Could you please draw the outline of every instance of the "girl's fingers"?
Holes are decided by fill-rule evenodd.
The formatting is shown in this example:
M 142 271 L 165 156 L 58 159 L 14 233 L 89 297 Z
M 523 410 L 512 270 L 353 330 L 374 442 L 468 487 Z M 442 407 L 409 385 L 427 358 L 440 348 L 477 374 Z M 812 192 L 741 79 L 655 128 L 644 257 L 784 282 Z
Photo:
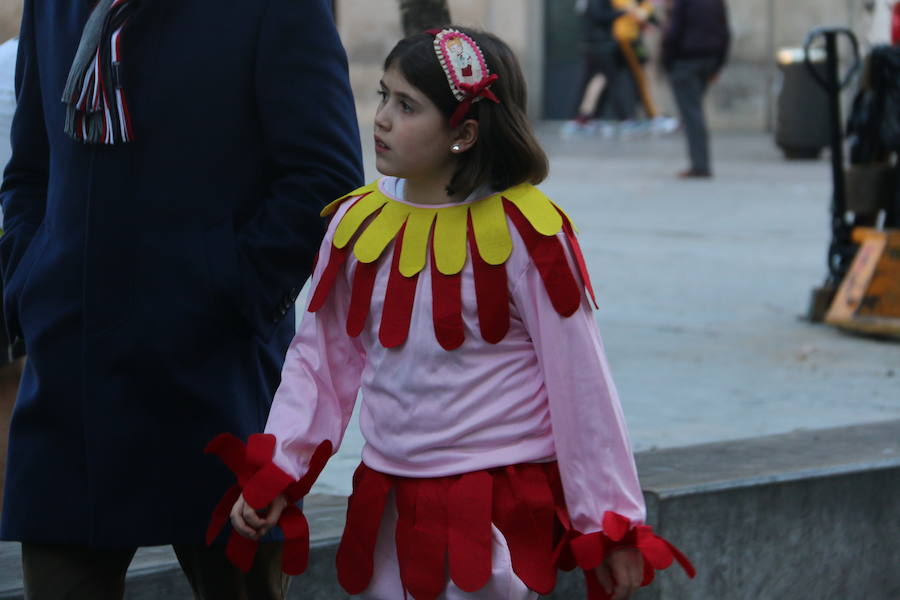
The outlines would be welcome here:
M 629 549 L 615 552 L 609 557 L 610 568 L 617 585 L 612 600 L 625 600 L 631 597 L 641 583 L 643 573 L 643 559 L 638 551 Z
M 608 568 L 605 563 L 595 569 L 596 574 L 600 584 L 608 594 L 612 594 L 615 587 L 616 587 L 609 568 Z
M 266 523 L 265 519 L 260 517 L 255 509 L 245 503 L 241 512 L 241 514 L 246 524 L 258 532 Z
M 269 530 L 277 524 L 287 503 L 283 495 L 277 496 L 270 506 L 263 522 L 263 526 L 259 529 L 259 533 L 261 536 L 266 534 Z

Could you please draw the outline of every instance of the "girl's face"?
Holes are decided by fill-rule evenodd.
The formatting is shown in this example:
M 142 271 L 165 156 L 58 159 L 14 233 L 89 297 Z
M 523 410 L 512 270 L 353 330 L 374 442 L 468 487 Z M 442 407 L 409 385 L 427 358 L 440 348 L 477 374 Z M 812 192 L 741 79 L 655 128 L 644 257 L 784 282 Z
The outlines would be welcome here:
M 381 101 L 376 112 L 375 121 L 375 136 L 376 168 L 381 174 L 401 177 L 409 180 L 443 186 L 448 184 L 454 172 L 456 164 L 455 158 L 450 149 L 454 142 L 448 120 L 426 95 L 410 84 L 396 67 L 391 66 L 384 74 L 380 84 Z

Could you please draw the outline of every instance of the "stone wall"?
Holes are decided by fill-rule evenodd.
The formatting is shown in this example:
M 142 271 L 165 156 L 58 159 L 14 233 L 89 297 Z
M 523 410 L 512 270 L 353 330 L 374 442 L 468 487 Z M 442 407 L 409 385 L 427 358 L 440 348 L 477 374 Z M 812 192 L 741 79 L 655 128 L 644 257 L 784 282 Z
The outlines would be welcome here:
M 773 58 L 779 47 L 800 45 L 809 29 L 821 25 L 849 25 L 864 36 L 868 26 L 862 0 L 727 0 L 733 34 L 733 46 L 729 65 L 710 94 L 708 106 L 712 128 L 723 130 L 763 130 L 771 128 L 774 121 L 773 106 L 779 75 Z M 375 104 L 375 91 L 380 72 L 380 62 L 401 35 L 397 0 L 336 0 L 339 28 L 350 58 L 353 86 L 360 99 L 360 121 L 365 124 L 371 122 Z M 452 18 L 458 23 L 488 29 L 503 37 L 519 55 L 528 79 L 533 116 L 540 117 L 543 61 L 544 0 L 449 0 Z M 651 63 L 649 73 L 655 94 L 664 112 L 676 113 L 666 81 Z M 651 31 L 647 35 L 648 47 L 653 51 L 658 45 L 658 34 Z M 567 2 L 575 0 L 552 0 L 558 2 Z

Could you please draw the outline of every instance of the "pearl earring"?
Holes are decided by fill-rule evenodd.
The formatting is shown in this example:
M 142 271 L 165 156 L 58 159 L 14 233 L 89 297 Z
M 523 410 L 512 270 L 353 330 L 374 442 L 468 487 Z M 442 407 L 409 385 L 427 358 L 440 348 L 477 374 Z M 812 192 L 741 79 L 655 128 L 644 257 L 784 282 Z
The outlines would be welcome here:
M 453 144 L 455 145 L 451 146 L 451 151 L 455 152 L 459 152 L 461 149 L 461 148 L 460 144 Z

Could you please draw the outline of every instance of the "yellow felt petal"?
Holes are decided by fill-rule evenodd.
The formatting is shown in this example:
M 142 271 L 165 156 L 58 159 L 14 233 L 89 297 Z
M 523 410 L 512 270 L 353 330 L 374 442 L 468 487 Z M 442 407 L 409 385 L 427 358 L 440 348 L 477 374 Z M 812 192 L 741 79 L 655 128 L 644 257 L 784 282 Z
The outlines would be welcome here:
M 548 236 L 554 235 L 562 229 L 562 218 L 555 208 L 551 200 L 535 187 L 529 184 L 521 184 L 504 192 L 503 196 L 518 207 L 521 212 L 536 230 L 543 235 Z
M 349 198 L 357 196 L 373 191 L 377 188 L 378 181 L 376 181 L 359 188 L 335 200 L 324 207 L 320 213 L 320 216 L 325 217 L 334 213 L 339 205 Z
M 494 265 L 503 264 L 510 256 L 512 249 L 512 242 L 510 237 L 508 225 L 500 196 L 496 195 L 473 203 L 470 208 L 474 232 L 479 253 L 483 260 L 489 264 Z
M 429 209 L 410 207 L 410 212 L 404 232 L 399 268 L 402 275 L 406 277 L 411 277 L 421 271 L 425 266 L 428 247 L 428 242 L 433 221 L 434 221 L 437 209 Z
M 459 206 L 445 207 L 438 209 L 434 237 L 434 244 L 437 269 L 445 275 L 451 275 L 459 273 L 465 264 L 466 256 L 468 206 Z
M 375 191 L 361 199 L 352 207 L 347 211 L 336 228 L 333 242 L 336 247 L 343 248 L 355 234 L 363 222 L 376 211 L 388 202 L 388 198 L 379 192 Z
M 380 213 L 372 220 L 360 236 L 354 246 L 354 253 L 358 260 L 364 263 L 370 263 L 377 260 L 389 243 L 395 238 L 409 215 L 410 207 L 399 202 L 389 201 L 384 206 Z

